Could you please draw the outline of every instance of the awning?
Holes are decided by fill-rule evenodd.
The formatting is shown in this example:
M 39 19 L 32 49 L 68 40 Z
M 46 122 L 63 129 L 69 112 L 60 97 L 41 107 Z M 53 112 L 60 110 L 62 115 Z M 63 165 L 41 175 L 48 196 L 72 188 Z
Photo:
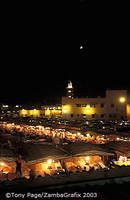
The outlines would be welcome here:
M 54 145 L 50 144 L 24 144 L 23 149 L 24 147 L 24 160 L 25 160 L 27 165 L 34 164 L 47 161 L 49 159 L 57 160 L 69 157 L 69 154 L 67 152 L 63 151 L 62 150 L 55 147 Z
M 17 160 L 17 157 L 12 150 L 3 148 L 0 148 L 0 161 L 9 162 L 13 162 Z
M 95 155 L 108 156 L 115 155 L 107 150 L 109 149 L 106 149 L 102 146 L 97 144 L 85 143 L 81 142 L 83 143 L 79 143 L 69 144 L 64 147 L 66 150 L 74 156 L 82 156 L 84 155 L 86 156 Z

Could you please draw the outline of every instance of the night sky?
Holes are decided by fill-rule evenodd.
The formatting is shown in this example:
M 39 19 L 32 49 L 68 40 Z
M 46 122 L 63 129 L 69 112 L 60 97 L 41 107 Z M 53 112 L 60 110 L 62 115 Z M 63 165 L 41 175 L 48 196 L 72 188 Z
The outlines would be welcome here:
M 68 80 L 72 80 L 73 84 L 74 84 L 76 96 L 95 96 L 103 95 L 106 88 L 117 89 L 130 89 L 129 78 L 129 34 L 128 25 L 120 15 L 119 10 L 109 5 L 111 12 L 106 5 L 102 5 L 89 6 L 88 1 L 82 0 L 80 2 L 80 13 L 79 10 L 79 5 L 70 4 L 66 5 L 59 4 L 59 9 L 55 4 L 52 13 L 49 6 L 46 13 L 46 7 L 43 7 L 40 12 L 36 7 L 36 10 L 27 8 L 28 9 L 13 11 L 8 16 L 4 12 L 1 33 L 1 60 L 0 83 L 0 102 L 2 103 L 6 102 L 15 104 L 18 103 L 41 102 L 49 97 L 52 101 L 56 98 L 65 94 L 65 89 Z M 80 46 L 83 45 L 83 49 L 80 50 L 80 57 L 78 48 L 79 40 L 80 36 Z

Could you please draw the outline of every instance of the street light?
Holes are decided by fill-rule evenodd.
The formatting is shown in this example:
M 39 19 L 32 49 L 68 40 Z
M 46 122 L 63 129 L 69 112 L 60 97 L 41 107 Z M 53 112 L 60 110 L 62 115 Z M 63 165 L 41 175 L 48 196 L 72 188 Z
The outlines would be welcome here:
M 119 100 L 120 103 L 125 103 L 126 102 L 126 98 L 124 97 L 120 97 Z

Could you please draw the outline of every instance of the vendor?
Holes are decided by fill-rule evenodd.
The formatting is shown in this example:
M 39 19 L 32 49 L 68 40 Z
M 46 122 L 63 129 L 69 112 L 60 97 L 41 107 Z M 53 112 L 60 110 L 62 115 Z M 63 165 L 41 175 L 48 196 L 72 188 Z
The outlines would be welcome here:
M 23 164 L 24 160 L 23 161 L 21 155 L 19 155 L 17 160 L 16 161 L 16 175 L 19 177 L 23 176 L 22 175 L 22 162 Z

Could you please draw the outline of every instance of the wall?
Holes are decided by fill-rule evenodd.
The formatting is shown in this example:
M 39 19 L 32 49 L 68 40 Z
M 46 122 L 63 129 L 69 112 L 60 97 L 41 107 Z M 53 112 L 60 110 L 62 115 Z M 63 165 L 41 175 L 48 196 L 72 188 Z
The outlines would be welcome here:
M 126 119 L 127 117 L 127 91 L 125 90 L 107 90 L 106 93 L 106 109 L 109 117 L 110 114 L 114 115 L 116 119 Z M 121 99 L 124 99 L 124 102 L 121 101 Z
M 28 110 L 23 109 L 19 111 L 19 115 L 22 117 L 30 117 L 28 116 L 33 117 L 39 117 L 46 112 L 43 111 L 45 110 L 36 110 L 38 109 Z
M 106 92 L 106 96 L 103 98 L 99 97 L 95 98 L 75 98 L 71 99 L 66 97 L 62 97 L 62 117 L 66 119 L 79 119 L 81 118 L 94 119 L 110 120 L 115 119 L 126 119 L 127 117 L 127 91 L 125 90 L 107 90 Z M 122 98 L 122 102 L 121 103 L 120 98 Z M 123 101 L 124 98 L 124 103 Z
M 49 106 L 47 109 L 43 110 L 39 110 L 35 109 L 31 110 L 27 110 L 23 109 L 19 111 L 19 116 L 24 117 L 40 117 L 45 116 L 49 118 L 56 117 L 56 116 L 60 116 L 61 114 L 61 110 L 49 108 Z
M 128 104 L 127 107 L 127 119 L 130 120 L 130 104 Z
M 45 116 L 49 118 L 61 117 L 64 119 L 84 119 L 82 118 L 93 120 L 106 120 L 125 119 L 128 117 L 129 121 L 130 119 L 130 104 L 128 107 L 127 102 L 127 91 L 125 90 L 107 90 L 106 92 L 106 96 L 104 97 L 90 98 L 74 98 L 62 97 L 62 106 L 46 106 L 48 107 L 43 106 L 42 110 L 35 110 L 37 109 L 31 110 L 24 110 L 24 109 L 19 112 L 20 116 L 31 116 L 36 117 Z M 124 98 L 125 101 L 120 101 L 120 98 Z

